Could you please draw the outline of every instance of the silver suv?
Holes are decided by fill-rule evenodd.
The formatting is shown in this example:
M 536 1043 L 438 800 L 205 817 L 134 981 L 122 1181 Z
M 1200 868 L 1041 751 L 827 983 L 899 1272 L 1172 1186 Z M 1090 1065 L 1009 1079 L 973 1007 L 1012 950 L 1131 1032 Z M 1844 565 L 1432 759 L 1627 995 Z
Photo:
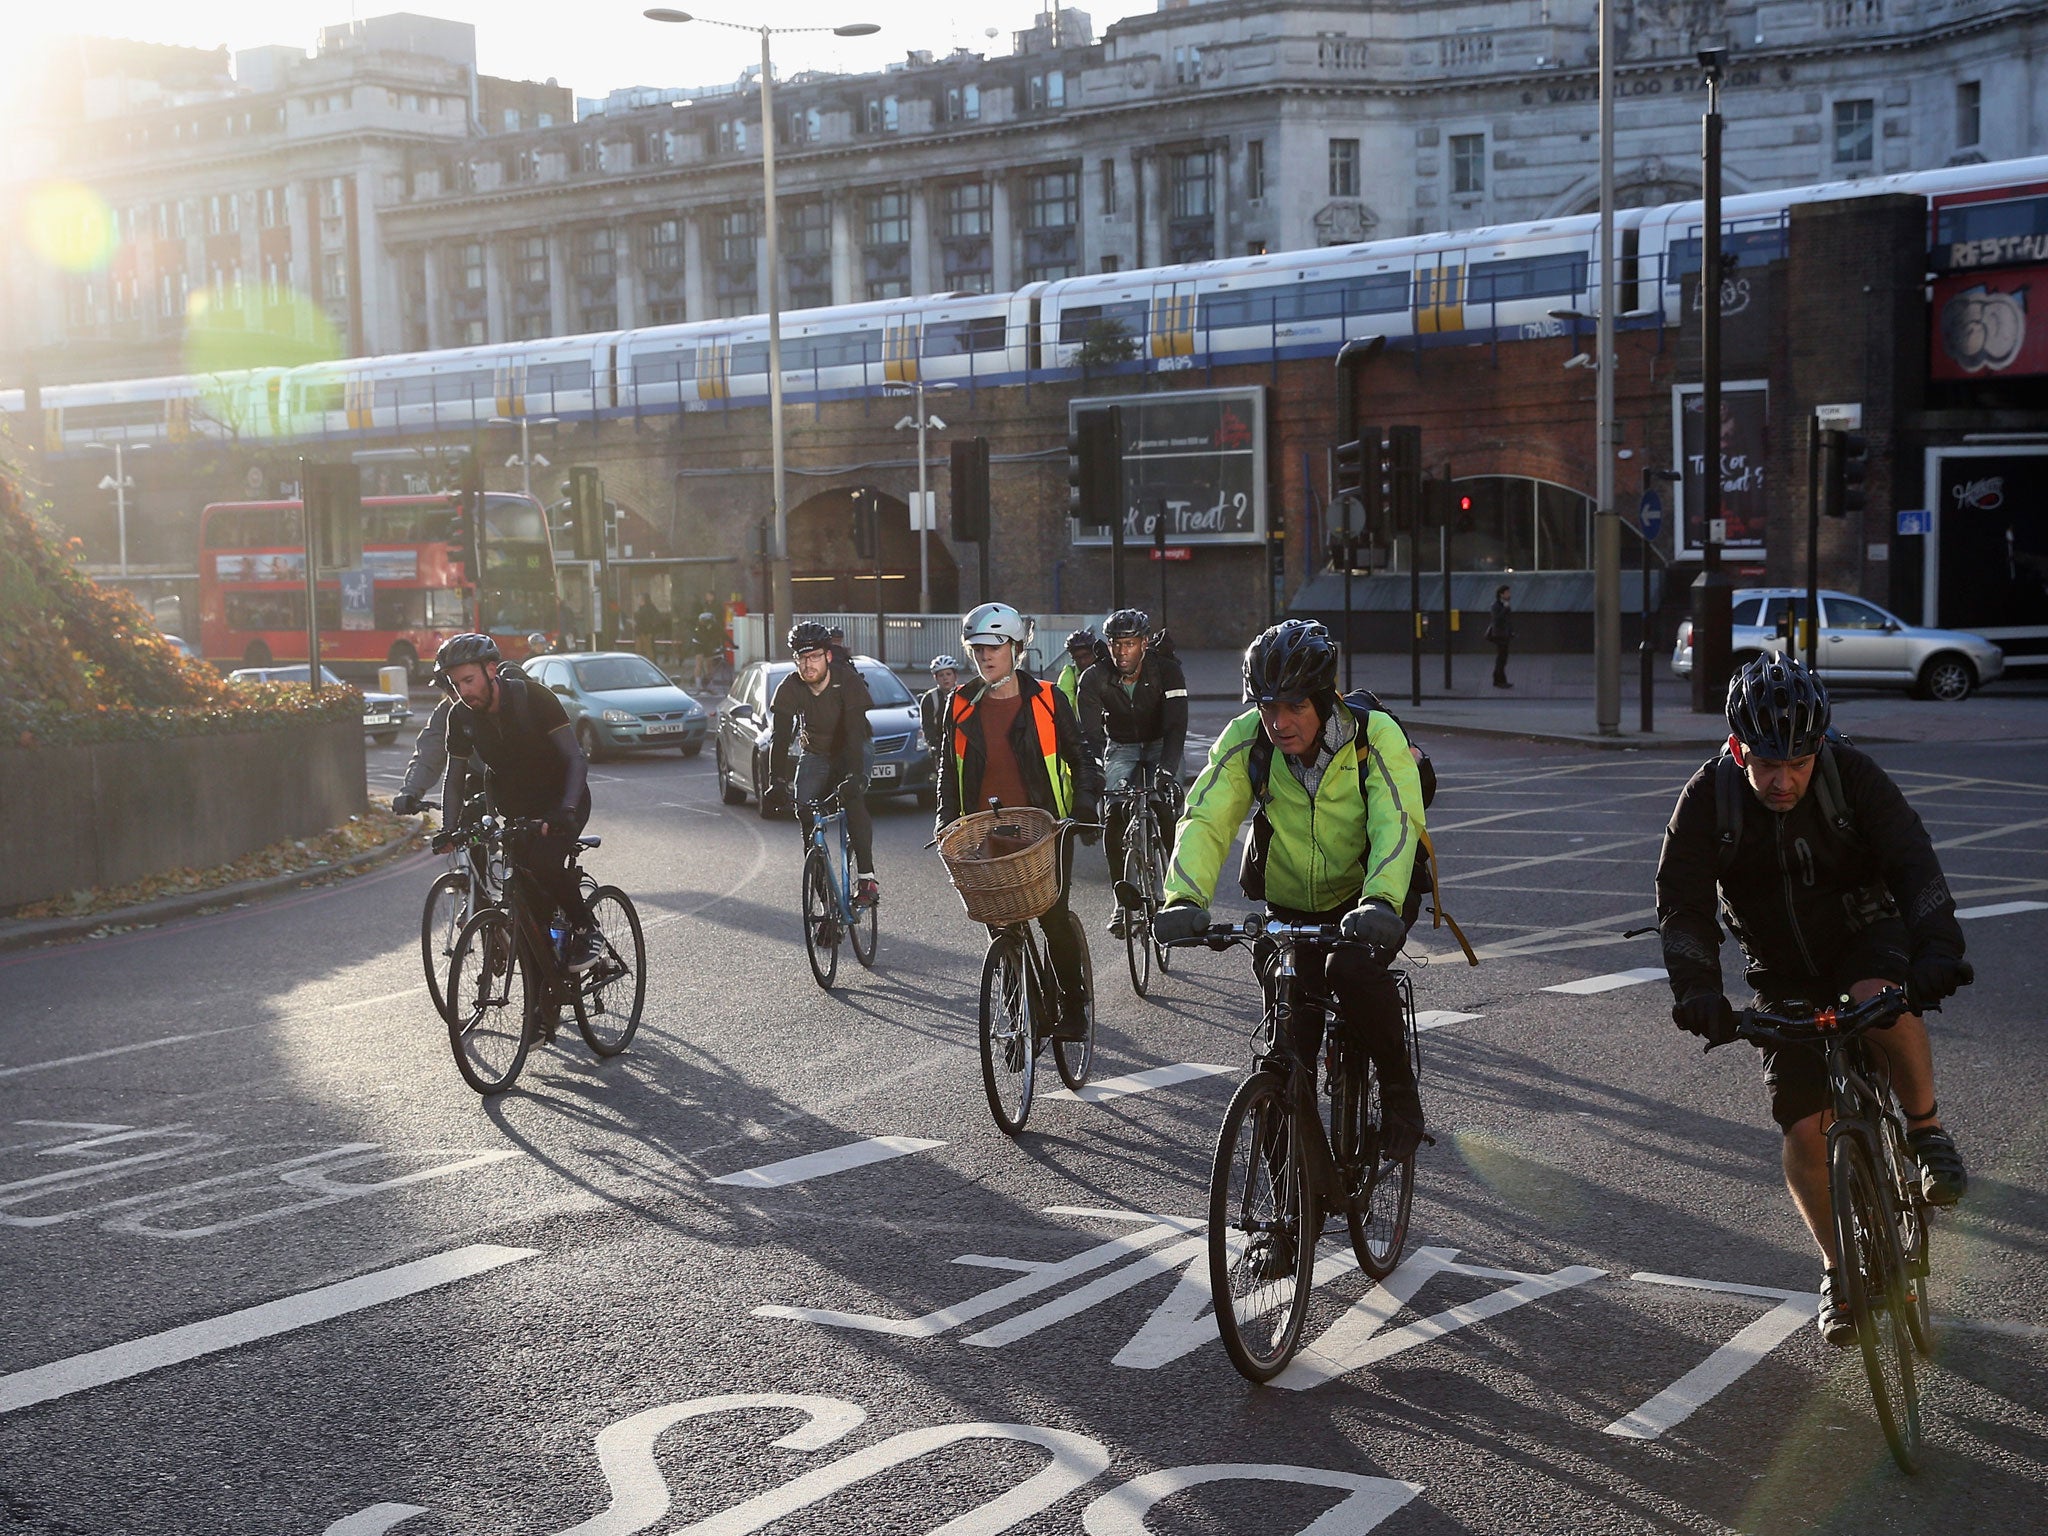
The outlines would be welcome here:
M 2004 670 L 2004 654 L 1998 645 L 1971 633 L 1911 626 L 1868 600 L 1825 588 L 1819 592 L 1821 619 L 1816 660 L 1821 679 L 1837 686 L 1906 686 L 1922 697 L 1952 702 L 1966 698 L 1974 688 L 1998 678 Z M 1783 614 L 1804 615 L 1807 597 L 1803 588 L 1748 588 L 1733 592 L 1732 659 L 1737 668 L 1759 654 L 1784 650 L 1778 627 Z M 1681 622 L 1671 664 L 1676 675 L 1689 678 L 1692 668 L 1692 622 Z

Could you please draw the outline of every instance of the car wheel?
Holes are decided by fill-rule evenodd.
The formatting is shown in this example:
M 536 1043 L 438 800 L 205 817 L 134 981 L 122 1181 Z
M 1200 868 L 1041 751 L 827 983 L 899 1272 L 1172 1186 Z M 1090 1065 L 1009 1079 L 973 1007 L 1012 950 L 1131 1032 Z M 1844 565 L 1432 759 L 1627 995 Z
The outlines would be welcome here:
M 378 746 L 389 746 L 397 740 L 398 732 L 378 732 L 374 734 L 373 739 Z
M 722 736 L 714 748 L 715 769 L 719 784 L 722 801 L 728 805 L 743 805 L 747 797 L 745 789 L 732 781 L 731 773 L 726 760 Z
M 266 667 L 272 664 L 273 654 L 267 643 L 259 640 L 251 642 L 245 650 L 242 663 L 243 667 Z
M 683 744 L 680 748 L 681 755 L 687 759 L 699 757 L 702 749 L 702 742 L 700 740 Z
M 577 739 L 587 759 L 594 762 L 600 759 L 599 741 L 595 731 L 587 719 L 578 723 L 576 730 Z
M 1918 690 L 1922 697 L 1942 702 L 1958 702 L 1967 698 L 1976 685 L 1976 676 L 1973 667 L 1966 657 L 1956 653 L 1940 653 L 1930 659 L 1923 667 L 1919 679 Z

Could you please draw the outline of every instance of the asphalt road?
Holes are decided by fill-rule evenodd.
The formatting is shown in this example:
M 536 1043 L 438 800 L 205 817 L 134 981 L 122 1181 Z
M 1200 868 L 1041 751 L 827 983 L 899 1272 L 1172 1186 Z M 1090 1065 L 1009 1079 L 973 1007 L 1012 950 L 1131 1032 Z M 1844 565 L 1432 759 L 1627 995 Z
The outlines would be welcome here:
M 419 976 L 417 910 L 435 864 L 418 858 L 348 883 L 165 928 L 0 960 L 0 1532 L 902 1533 L 1844 1531 L 2029 1528 L 2048 1504 L 2048 1167 L 2038 957 L 2048 936 L 2048 773 L 2034 744 L 1877 749 L 1922 809 L 1965 909 L 1981 982 L 1936 1022 L 1941 1105 L 1976 1169 L 1972 1201 L 1938 1228 L 1934 1307 L 1947 1321 L 1926 1389 L 1931 1455 L 1916 1480 L 1891 1466 L 1854 1355 L 1825 1350 L 1809 1326 L 1817 1263 L 1781 1189 L 1754 1062 L 1733 1050 L 1705 1058 L 1670 1026 L 1654 941 L 1619 936 L 1648 918 L 1655 843 L 1689 758 L 1441 740 L 1433 818 L 1453 909 L 1486 957 L 1475 970 L 1426 930 L 1413 947 L 1430 1122 L 1406 1269 L 1373 1288 L 1330 1239 L 1303 1360 L 1274 1388 L 1235 1375 L 1206 1316 L 1199 1228 L 1214 1130 L 1245 1055 L 1255 996 L 1241 955 L 1185 957 L 1148 1002 L 1135 999 L 1100 923 L 1110 904 L 1098 853 L 1083 861 L 1105 1038 L 1098 1083 L 1171 1068 L 1100 1101 L 1043 1100 L 1015 1143 L 990 1122 L 972 1043 L 983 934 L 964 920 L 908 800 L 877 813 L 884 900 L 879 968 L 817 990 L 795 924 L 797 833 L 719 804 L 706 753 L 599 766 L 591 870 L 633 892 L 647 926 L 652 995 L 634 1048 L 601 1064 L 573 1036 L 534 1055 L 516 1092 L 483 1104 L 459 1080 Z M 892 1156 L 788 1181 L 723 1178 L 886 1136 Z M 372 786 L 394 782 L 402 750 L 372 751 Z

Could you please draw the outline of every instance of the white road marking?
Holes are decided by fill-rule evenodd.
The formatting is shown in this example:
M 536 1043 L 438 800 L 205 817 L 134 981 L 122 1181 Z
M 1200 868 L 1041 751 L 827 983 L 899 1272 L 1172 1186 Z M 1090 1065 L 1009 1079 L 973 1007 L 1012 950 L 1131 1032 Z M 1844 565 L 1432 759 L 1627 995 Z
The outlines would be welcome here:
M 1222 1481 L 1262 1481 L 1347 1490 L 1347 1496 L 1302 1531 L 1357 1536 L 1372 1531 L 1423 1491 L 1423 1484 L 1346 1472 L 1286 1465 L 1246 1463 L 1227 1463 L 1176 1467 L 1139 1476 L 1090 1502 L 1082 1515 L 1085 1536 L 1147 1536 L 1152 1530 L 1145 1517 L 1155 1504 L 1185 1489 Z
M 1232 1068 L 1223 1065 L 1190 1062 L 1164 1066 L 1088 1084 L 1076 1093 L 1061 1087 L 1038 1096 L 1045 1100 L 1078 1100 L 1085 1103 L 1098 1103 L 1124 1096 L 1231 1072 Z
M 1480 1014 L 1452 1010 L 1433 1009 L 1417 1011 L 1416 1026 L 1418 1032 L 1426 1032 L 1449 1025 L 1480 1019 Z
M 710 1183 L 753 1188 L 777 1188 L 943 1146 L 943 1140 L 885 1136 L 869 1138 L 817 1153 L 808 1154 L 714 1178 Z
M 1753 1320 L 1706 1359 L 1648 1401 L 1604 1428 L 1603 1433 L 1623 1438 L 1653 1441 L 1695 1412 L 1761 1362 L 1771 1350 L 1802 1328 L 1814 1315 L 1819 1299 L 1817 1294 L 1645 1272 L 1630 1276 L 1637 1282 L 1774 1299 L 1779 1304 Z
M 2048 817 L 1986 828 L 1977 832 L 1935 842 L 1932 845 L 1938 852 L 2007 836 L 2014 833 L 2048 826 Z
M 478 1275 L 511 1262 L 536 1256 L 539 1250 L 478 1243 L 131 1341 L 0 1377 L 0 1415 L 295 1330 Z
M 1667 978 L 1667 971 L 1662 967 L 1640 967 L 1625 971 L 1595 976 L 1541 988 L 1545 992 L 1576 995 L 1591 995 L 1633 986 Z
M 2048 902 L 2021 900 L 1970 908 L 1959 908 L 1954 915 L 1959 919 L 1973 919 L 1995 917 L 2048 909 Z

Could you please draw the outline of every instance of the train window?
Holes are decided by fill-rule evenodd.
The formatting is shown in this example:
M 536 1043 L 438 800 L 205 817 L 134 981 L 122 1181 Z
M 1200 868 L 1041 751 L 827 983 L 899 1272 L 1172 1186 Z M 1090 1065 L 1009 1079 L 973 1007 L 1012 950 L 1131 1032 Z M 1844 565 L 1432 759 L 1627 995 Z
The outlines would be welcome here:
M 1472 305 L 1534 297 L 1581 294 L 1585 291 L 1589 258 L 1582 252 L 1560 252 L 1551 254 L 1472 264 L 1468 272 L 1466 303 Z
M 314 380 L 301 382 L 298 387 L 300 410 L 310 413 L 338 413 L 344 410 L 345 386 L 341 380 Z
M 1782 222 L 1774 222 L 1770 227 L 1724 230 L 1722 245 L 1724 258 L 1733 256 L 1738 266 L 1759 266 L 1784 257 L 1787 251 L 1787 228 Z M 1701 267 L 1701 239 L 1696 235 L 1671 242 L 1667 281 L 1675 283 L 1683 276 L 1698 273 Z
M 593 373 L 591 365 L 585 361 L 531 366 L 528 371 L 525 392 L 532 396 L 549 397 L 562 394 L 585 393 L 591 390 Z
M 955 320 L 933 322 L 924 328 L 922 356 L 933 358 L 1002 350 L 1007 341 L 1007 323 L 1002 315 L 986 315 Z
M 162 400 L 65 406 L 64 411 L 65 426 L 68 431 L 120 428 L 161 426 L 165 421 L 166 407 Z
M 732 347 L 727 371 L 729 376 L 756 375 L 765 375 L 767 371 L 768 355 L 767 343 L 762 341 L 737 344 Z
M 2048 195 L 1944 207 L 1936 213 L 1936 268 L 1944 270 L 2036 258 L 2048 249 Z
M 1060 344 L 1075 345 L 1084 342 L 1098 323 L 1105 322 L 1116 325 L 1132 338 L 1141 338 L 1148 334 L 1149 308 L 1145 300 L 1115 302 L 1099 305 L 1080 305 L 1063 308 L 1060 314 Z
M 666 386 L 695 380 L 698 356 L 694 348 L 634 356 L 632 364 L 633 377 L 636 387 Z
M 1206 330 L 1258 327 L 1306 320 L 1403 311 L 1409 304 L 1409 275 L 1403 271 L 1336 280 L 1204 295 L 1200 302 L 1199 326 Z

